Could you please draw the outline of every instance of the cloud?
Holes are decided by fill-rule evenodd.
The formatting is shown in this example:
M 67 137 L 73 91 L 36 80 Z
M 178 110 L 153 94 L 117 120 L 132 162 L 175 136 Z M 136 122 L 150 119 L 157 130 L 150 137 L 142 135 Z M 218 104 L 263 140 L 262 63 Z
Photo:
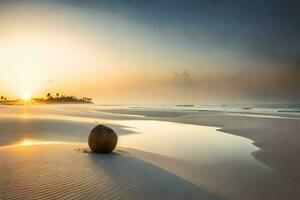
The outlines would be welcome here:
M 195 84 L 195 82 L 190 75 L 189 72 L 185 71 L 181 72 L 175 72 L 174 74 L 175 84 L 181 86 L 191 86 Z

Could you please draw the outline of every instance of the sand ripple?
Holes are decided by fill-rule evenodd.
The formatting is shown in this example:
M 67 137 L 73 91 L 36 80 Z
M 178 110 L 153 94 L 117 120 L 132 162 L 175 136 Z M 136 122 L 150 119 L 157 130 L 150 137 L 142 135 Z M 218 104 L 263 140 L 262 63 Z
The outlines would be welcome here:
M 202 189 L 183 179 L 144 161 L 137 159 L 133 155 L 122 152 L 108 155 L 99 155 L 74 151 L 77 146 L 73 144 L 50 144 L 46 145 L 41 145 L 21 147 L 1 147 L 0 150 L 1 155 L 0 160 L 0 200 L 13 199 L 71 199 L 216 199 Z

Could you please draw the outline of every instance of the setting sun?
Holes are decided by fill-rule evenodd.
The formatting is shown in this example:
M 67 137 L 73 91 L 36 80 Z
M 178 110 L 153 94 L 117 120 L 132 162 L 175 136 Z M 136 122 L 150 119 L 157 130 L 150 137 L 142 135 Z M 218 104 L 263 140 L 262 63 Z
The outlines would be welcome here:
M 25 93 L 22 95 L 22 99 L 25 101 L 29 101 L 31 99 L 31 95 L 29 93 Z
M 30 140 L 25 140 L 21 142 L 20 141 L 20 146 L 30 146 L 34 144 L 34 142 Z

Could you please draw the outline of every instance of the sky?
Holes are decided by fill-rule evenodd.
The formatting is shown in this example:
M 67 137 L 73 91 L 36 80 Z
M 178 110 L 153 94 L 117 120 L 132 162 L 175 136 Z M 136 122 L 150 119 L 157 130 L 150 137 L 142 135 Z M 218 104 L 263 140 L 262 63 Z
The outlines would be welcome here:
M 21 0 L 0 0 L 0 94 L 12 98 L 18 98 L 26 93 L 35 96 L 44 96 L 48 92 L 91 97 L 98 103 L 139 104 L 213 104 L 238 103 L 300 103 L 300 5 L 297 1 L 257 0 L 248 1 L 244 0 L 199 0 L 195 1 L 189 0 L 113 0 L 51 0 L 47 1 Z

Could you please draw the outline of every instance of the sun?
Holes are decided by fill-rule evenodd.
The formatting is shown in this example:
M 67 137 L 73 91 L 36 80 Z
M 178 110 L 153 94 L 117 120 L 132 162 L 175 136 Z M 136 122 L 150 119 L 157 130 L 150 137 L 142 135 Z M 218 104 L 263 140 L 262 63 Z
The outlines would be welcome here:
M 25 93 L 22 95 L 22 99 L 25 101 L 29 101 L 31 99 L 31 95 L 29 93 Z
M 22 143 L 21 141 L 19 145 L 22 146 L 31 146 L 35 143 L 33 141 L 29 140 L 23 140 Z

